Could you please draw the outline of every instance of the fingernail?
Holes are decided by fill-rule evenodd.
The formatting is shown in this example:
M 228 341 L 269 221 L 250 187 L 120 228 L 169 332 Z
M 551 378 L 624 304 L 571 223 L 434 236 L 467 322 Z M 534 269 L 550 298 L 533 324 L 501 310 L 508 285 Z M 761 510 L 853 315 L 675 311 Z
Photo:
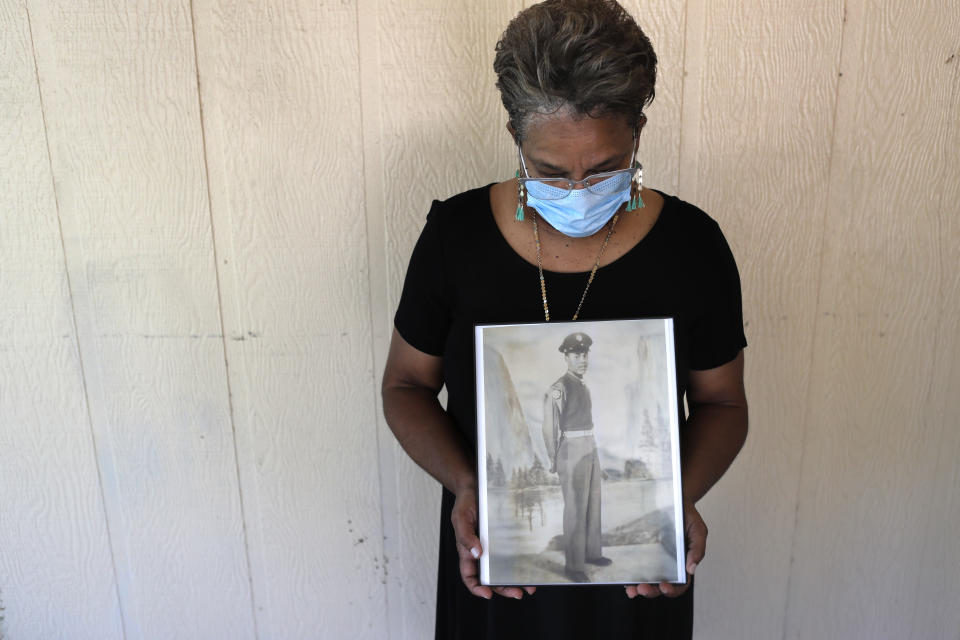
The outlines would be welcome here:
M 697 566 L 697 563 L 692 563 L 688 568 L 688 573 L 692 575 L 695 573 L 695 570 Z
M 522 599 L 522 595 L 518 595 L 514 596 L 515 599 L 520 600 Z
M 478 547 L 474 547 L 470 549 L 470 551 L 471 555 L 475 558 L 473 559 L 478 559 L 480 556 L 480 551 Z

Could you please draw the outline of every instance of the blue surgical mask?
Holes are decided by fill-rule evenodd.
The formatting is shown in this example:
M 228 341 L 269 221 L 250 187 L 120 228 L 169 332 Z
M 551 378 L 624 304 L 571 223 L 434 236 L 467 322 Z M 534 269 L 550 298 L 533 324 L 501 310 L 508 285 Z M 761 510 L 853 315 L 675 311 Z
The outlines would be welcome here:
M 553 227 L 565 235 L 578 238 L 590 236 L 597 232 L 610 220 L 620 207 L 630 199 L 631 177 L 630 173 L 623 173 L 609 178 L 592 187 L 592 191 L 585 188 L 571 190 L 568 195 L 559 199 L 542 199 L 561 196 L 564 190 L 536 181 L 526 182 L 527 196 L 527 204 L 532 207 Z

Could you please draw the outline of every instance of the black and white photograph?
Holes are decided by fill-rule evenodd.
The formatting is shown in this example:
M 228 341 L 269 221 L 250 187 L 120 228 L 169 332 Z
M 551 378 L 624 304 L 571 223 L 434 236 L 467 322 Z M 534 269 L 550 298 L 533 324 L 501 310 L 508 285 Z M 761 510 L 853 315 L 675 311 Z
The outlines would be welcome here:
M 672 318 L 476 326 L 475 332 L 477 401 L 479 502 L 479 535 L 485 551 L 480 561 L 481 583 L 492 585 L 602 584 L 656 582 L 685 582 L 682 510 L 679 462 L 679 423 Z

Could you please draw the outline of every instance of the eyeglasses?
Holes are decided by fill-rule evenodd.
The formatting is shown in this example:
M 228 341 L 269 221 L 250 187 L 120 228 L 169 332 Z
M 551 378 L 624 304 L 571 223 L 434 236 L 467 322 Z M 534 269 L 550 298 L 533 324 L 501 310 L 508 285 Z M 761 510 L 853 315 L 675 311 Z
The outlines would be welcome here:
M 522 151 L 517 143 L 518 154 L 525 177 L 518 177 L 519 181 L 529 190 L 529 183 L 536 183 L 535 198 L 542 200 L 559 200 L 568 196 L 580 184 L 588 191 L 596 195 L 605 195 L 622 190 L 628 186 L 639 171 L 642 181 L 642 167 L 635 162 L 635 156 L 631 160 L 631 167 L 626 169 L 597 173 L 576 181 L 566 178 L 531 178 L 527 170 Z

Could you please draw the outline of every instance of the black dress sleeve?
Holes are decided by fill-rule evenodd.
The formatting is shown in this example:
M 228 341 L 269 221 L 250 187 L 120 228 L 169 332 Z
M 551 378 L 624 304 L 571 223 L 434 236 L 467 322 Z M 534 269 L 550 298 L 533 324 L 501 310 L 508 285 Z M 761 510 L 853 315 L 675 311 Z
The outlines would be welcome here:
M 710 230 L 699 247 L 696 269 L 697 279 L 701 285 L 697 289 L 698 300 L 694 306 L 699 310 L 692 326 L 690 348 L 690 368 L 694 370 L 704 370 L 717 367 L 733 360 L 746 345 L 743 322 L 741 287 L 738 271 L 732 252 L 717 224 L 711 220 Z
M 434 201 L 423 229 L 411 256 L 394 322 L 395 328 L 408 344 L 425 353 L 436 356 L 442 356 L 451 322 L 450 290 L 446 275 L 444 248 L 441 229 L 440 202 Z

